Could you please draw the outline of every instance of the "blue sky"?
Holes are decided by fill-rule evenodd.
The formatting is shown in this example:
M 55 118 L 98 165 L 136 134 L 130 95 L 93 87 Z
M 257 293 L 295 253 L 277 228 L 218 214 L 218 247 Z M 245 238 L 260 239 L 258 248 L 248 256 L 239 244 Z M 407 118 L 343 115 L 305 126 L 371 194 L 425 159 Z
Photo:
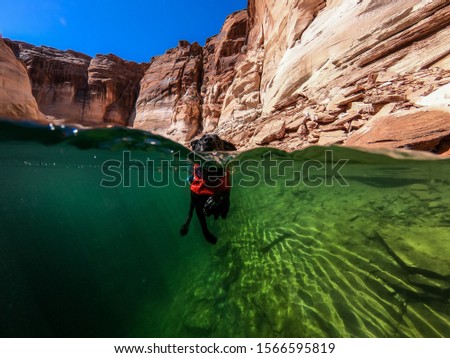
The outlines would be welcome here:
M 37 45 L 46 45 L 63 50 L 70 49 L 91 55 L 113 53 L 124 59 L 139 62 L 147 62 L 153 56 L 164 53 L 167 49 L 177 46 L 178 40 L 198 41 L 202 46 L 207 38 L 218 33 L 227 15 L 235 11 L 246 8 L 248 0 L 163 0 L 159 1 L 151 0 L 103 0 L 0 0 L 0 33 L 6 38 L 28 42 Z

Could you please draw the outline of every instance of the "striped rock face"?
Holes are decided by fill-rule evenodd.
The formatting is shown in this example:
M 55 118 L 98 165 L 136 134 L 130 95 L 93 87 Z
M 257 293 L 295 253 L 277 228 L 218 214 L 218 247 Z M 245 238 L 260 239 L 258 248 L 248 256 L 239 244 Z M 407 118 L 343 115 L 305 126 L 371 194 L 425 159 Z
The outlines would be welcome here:
M 121 60 L 113 55 L 91 57 L 72 51 L 65 51 L 19 43 L 10 45 L 17 57 L 25 63 L 39 110 L 49 118 L 91 125 L 119 124 L 154 132 L 184 144 L 204 134 L 214 133 L 244 149 L 265 145 L 289 151 L 296 150 L 312 145 L 346 144 L 355 131 L 370 131 L 373 117 L 407 115 L 418 107 L 448 108 L 448 85 L 450 81 L 450 54 L 448 48 L 450 33 L 450 6 L 446 0 L 407 0 L 403 1 L 371 0 L 295 0 L 282 2 L 273 0 L 249 0 L 247 9 L 229 15 L 219 34 L 208 39 L 204 47 L 184 41 L 164 54 L 153 58 L 149 64 L 137 64 Z M 433 121 L 426 131 L 418 131 L 415 136 L 423 137 L 426 144 L 420 147 L 442 154 L 448 153 L 447 124 L 441 134 L 427 142 L 428 134 L 434 131 Z M 34 107 L 28 90 L 7 80 L 12 91 L 2 93 L 0 100 L 6 103 L 19 103 L 22 109 Z M 388 127 L 396 121 L 384 121 L 392 143 L 401 142 L 405 148 L 418 148 L 413 142 L 395 136 L 398 130 Z M 9 117 L 39 116 L 16 108 Z M 284 123 L 287 130 L 272 130 L 280 123 Z M 385 138 L 375 142 L 383 143 Z
M 1 38 L 0 40 L 0 78 L 1 82 L 0 91 L 0 115 L 8 118 L 27 119 L 41 119 L 45 118 L 39 110 L 35 99 L 32 94 L 31 88 L 26 70 L 22 64 L 16 58 L 13 52 Z
M 109 124 L 128 125 L 131 114 L 134 108 L 139 88 L 139 83 L 148 65 L 125 61 L 113 55 L 98 55 L 94 58 L 71 50 L 63 51 L 44 46 L 39 47 L 25 43 L 8 41 L 7 43 L 14 52 L 18 59 L 13 58 L 19 64 L 27 85 L 31 84 L 32 100 L 36 101 L 41 112 L 50 119 L 88 125 L 104 125 Z M 20 102 L 26 91 L 24 87 L 23 94 L 14 92 L 10 95 Z M 38 118 L 36 114 L 27 118 Z M 27 117 L 22 114 L 21 118 Z

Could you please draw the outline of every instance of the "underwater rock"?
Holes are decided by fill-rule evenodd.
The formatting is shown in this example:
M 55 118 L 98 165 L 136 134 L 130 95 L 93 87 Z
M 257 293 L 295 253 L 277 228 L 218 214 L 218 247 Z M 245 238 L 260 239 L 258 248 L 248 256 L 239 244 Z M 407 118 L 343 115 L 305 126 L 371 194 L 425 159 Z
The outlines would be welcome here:
M 409 190 L 418 191 L 429 191 L 429 186 L 425 184 L 421 184 L 417 183 L 409 186 L 408 187 Z
M 446 227 L 403 227 L 388 225 L 380 230 L 383 239 L 390 248 L 412 272 L 416 271 L 426 275 L 435 276 L 440 276 L 444 279 L 450 277 L 450 257 L 441 254 L 444 252 L 450 252 L 450 230 Z

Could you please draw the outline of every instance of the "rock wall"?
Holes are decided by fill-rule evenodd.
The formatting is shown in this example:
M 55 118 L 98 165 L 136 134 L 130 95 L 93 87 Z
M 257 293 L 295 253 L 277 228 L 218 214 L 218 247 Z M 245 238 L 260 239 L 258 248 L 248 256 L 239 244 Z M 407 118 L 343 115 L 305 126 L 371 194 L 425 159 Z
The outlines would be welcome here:
M 394 114 L 383 116 L 373 117 L 365 127 L 357 131 L 348 139 L 347 144 L 354 146 L 382 148 L 391 148 L 396 147 L 427 151 L 434 150 L 440 154 L 448 152 L 447 141 L 442 138 L 450 138 L 450 107 L 448 110 L 440 109 L 420 109 L 412 111 L 402 111 Z
M 148 64 L 138 64 L 134 62 L 125 61 L 114 55 L 110 54 L 108 55 L 98 55 L 91 60 L 88 70 L 89 106 L 90 113 L 89 118 L 109 123 L 128 125 L 138 96 L 140 86 L 139 83 L 143 76 Z
M 178 47 L 167 51 L 164 55 L 153 58 L 147 71 L 141 82 L 141 90 L 136 106 L 136 112 L 133 124 L 135 128 L 149 130 L 182 142 L 188 141 L 197 133 L 214 131 L 219 122 L 226 93 L 235 76 L 237 63 L 244 57 L 241 52 L 246 40 L 247 30 L 247 11 L 241 11 L 232 14 L 227 18 L 221 32 L 217 35 L 208 39 L 203 49 L 198 43 L 190 44 L 185 41 L 180 41 Z
M 135 115 L 132 121 L 133 127 L 151 131 L 162 135 L 169 136 L 176 140 L 182 141 L 190 139 L 196 132 L 200 125 L 201 117 L 201 102 L 200 93 L 203 59 L 202 48 L 198 43 L 190 44 L 186 41 L 180 41 L 178 47 L 167 51 L 164 55 L 153 58 L 141 82 L 139 96 L 136 103 Z
M 237 72 L 225 99 L 217 132 L 228 139 L 236 138 L 241 146 L 248 147 L 267 144 L 289 150 L 297 149 L 316 143 L 323 145 L 342 143 L 383 108 L 383 114 L 415 109 L 419 98 L 446 85 L 450 80 L 450 51 L 447 39 L 450 35 L 450 4 L 444 0 L 429 1 L 425 0 L 386 1 L 382 0 L 336 0 L 332 1 L 312 0 L 285 1 L 263 0 L 248 0 L 249 19 L 248 46 L 247 58 L 237 65 Z M 415 134 L 426 136 L 431 128 L 424 127 Z M 449 125 L 447 116 L 439 125 Z M 392 146 L 399 146 L 400 141 L 393 141 Z M 245 99 L 253 95 L 254 103 Z
M 285 69 L 286 73 L 279 83 L 275 82 L 277 73 L 282 70 L 280 66 L 288 50 L 294 47 L 320 10 L 324 8 L 326 2 L 322 0 L 303 0 L 285 1 L 265 0 L 261 1 L 251 0 L 248 4 L 249 25 L 248 42 L 248 53 L 246 63 L 241 66 L 239 73 L 235 80 L 237 88 L 242 81 L 246 83 L 251 82 L 255 86 L 247 86 L 245 92 L 259 92 L 259 97 L 263 107 L 263 112 L 268 112 L 274 95 L 269 92 L 274 88 L 279 87 L 285 82 L 301 80 L 304 76 L 305 69 L 312 66 L 304 62 L 299 66 L 293 66 L 291 73 Z M 254 107 L 255 101 L 241 101 L 245 109 Z M 228 94 L 234 99 L 240 92 L 235 89 Z M 227 99 L 227 105 L 233 105 L 233 99 Z M 283 94 L 283 98 L 290 95 L 293 91 Z M 225 113 L 231 113 L 229 109 L 225 108 Z
M 249 5 L 250 16 L 254 21 L 249 37 L 249 42 L 262 45 L 265 51 L 261 86 L 263 113 L 271 113 L 279 102 L 295 93 L 303 93 L 321 100 L 327 100 L 333 88 L 345 86 L 367 76 L 372 72 L 390 68 L 397 72 L 406 72 L 431 66 L 441 58 L 449 55 L 448 45 L 445 40 L 450 32 L 450 8 L 446 0 L 427 1 L 411 0 L 400 1 L 360 0 L 338 0 L 326 2 L 322 0 L 296 1 L 289 1 L 287 6 L 282 2 L 270 0 L 250 0 Z
M 127 125 L 139 90 L 139 82 L 147 66 L 143 64 L 125 61 L 113 55 L 98 55 L 94 58 L 74 51 L 62 51 L 45 46 L 37 47 L 26 43 L 9 41 L 9 45 L 14 51 L 16 55 L 26 66 L 32 86 L 32 91 L 41 111 L 51 119 L 61 119 L 66 121 L 90 125 L 95 125 L 109 123 L 123 125 Z
M 181 43 L 178 47 L 154 59 L 141 84 L 141 92 L 136 108 L 135 127 L 155 131 L 184 143 L 196 135 L 214 132 L 244 148 L 262 145 L 269 145 L 293 151 L 312 144 L 326 145 L 343 143 L 377 114 L 382 115 L 418 109 L 420 99 L 450 82 L 450 53 L 446 39 L 450 34 L 450 7 L 446 1 L 410 0 L 401 1 L 359 0 L 342 1 L 306 0 L 279 1 L 271 0 L 249 0 L 248 10 L 235 13 L 227 18 L 220 34 L 209 39 L 202 53 L 196 44 Z M 421 126 L 415 134 L 428 139 L 433 126 Z M 439 146 L 435 139 L 424 147 L 434 150 Z M 403 141 L 391 141 L 392 147 L 404 147 Z M 444 117 L 436 126 L 445 127 L 447 121 Z M 446 130 L 439 132 L 443 141 Z M 389 121 L 391 127 L 399 121 Z
M 39 110 L 35 99 L 32 94 L 31 86 L 26 69 L 16 58 L 12 50 L 8 47 L 1 37 L 0 40 L 0 117 L 19 119 L 36 119 L 40 120 L 45 118 Z
M 267 145 L 287 150 L 297 150 L 312 144 L 326 145 L 339 144 L 365 145 L 365 140 L 356 131 L 369 131 L 374 123 L 383 123 L 394 133 L 400 133 L 399 120 L 374 121 L 381 117 L 405 118 L 411 115 L 416 129 L 414 136 L 433 139 L 419 147 L 442 153 L 450 140 L 447 135 L 450 82 L 450 5 L 447 0 L 330 0 L 248 0 L 248 9 L 229 15 L 220 33 L 208 39 L 204 47 L 184 41 L 164 54 L 153 58 L 150 63 L 140 65 L 122 60 L 112 55 L 93 58 L 71 51 L 64 51 L 18 43 L 10 44 L 16 54 L 27 66 L 37 103 L 44 114 L 78 123 L 97 124 L 114 123 L 151 131 L 184 143 L 201 134 L 213 132 L 243 148 Z M 415 114 L 419 109 L 440 107 L 439 118 L 425 116 L 432 125 L 418 126 Z M 416 148 L 415 144 L 399 138 L 388 142 L 392 148 Z M 434 123 L 439 129 L 437 139 L 432 133 Z
M 204 63 L 203 67 L 204 73 L 202 89 L 203 105 L 203 132 L 209 132 L 214 131 L 218 124 L 222 112 L 222 108 L 227 92 L 235 77 L 237 64 L 247 57 L 245 45 L 247 34 L 248 20 L 247 11 L 244 10 L 230 15 L 226 20 L 221 32 L 217 35 L 207 40 L 203 53 L 204 55 Z

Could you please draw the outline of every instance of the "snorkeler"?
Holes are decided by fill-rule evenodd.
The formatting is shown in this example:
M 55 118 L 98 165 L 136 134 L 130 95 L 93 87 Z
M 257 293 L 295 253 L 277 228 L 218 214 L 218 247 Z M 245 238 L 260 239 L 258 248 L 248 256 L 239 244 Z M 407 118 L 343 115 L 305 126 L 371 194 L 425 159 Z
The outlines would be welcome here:
M 216 166 L 211 166 L 194 164 L 193 173 L 190 178 L 190 186 L 191 196 L 189 213 L 186 221 L 180 230 L 180 234 L 184 236 L 188 233 L 191 220 L 195 209 L 205 239 L 212 244 L 216 244 L 218 238 L 209 231 L 206 221 L 206 216 L 214 216 L 216 221 L 220 215 L 224 220 L 228 214 L 230 203 L 230 195 L 229 174 L 227 170 Z M 232 144 L 221 139 L 216 135 L 209 134 L 191 142 L 191 147 L 194 152 L 200 152 L 237 150 Z

